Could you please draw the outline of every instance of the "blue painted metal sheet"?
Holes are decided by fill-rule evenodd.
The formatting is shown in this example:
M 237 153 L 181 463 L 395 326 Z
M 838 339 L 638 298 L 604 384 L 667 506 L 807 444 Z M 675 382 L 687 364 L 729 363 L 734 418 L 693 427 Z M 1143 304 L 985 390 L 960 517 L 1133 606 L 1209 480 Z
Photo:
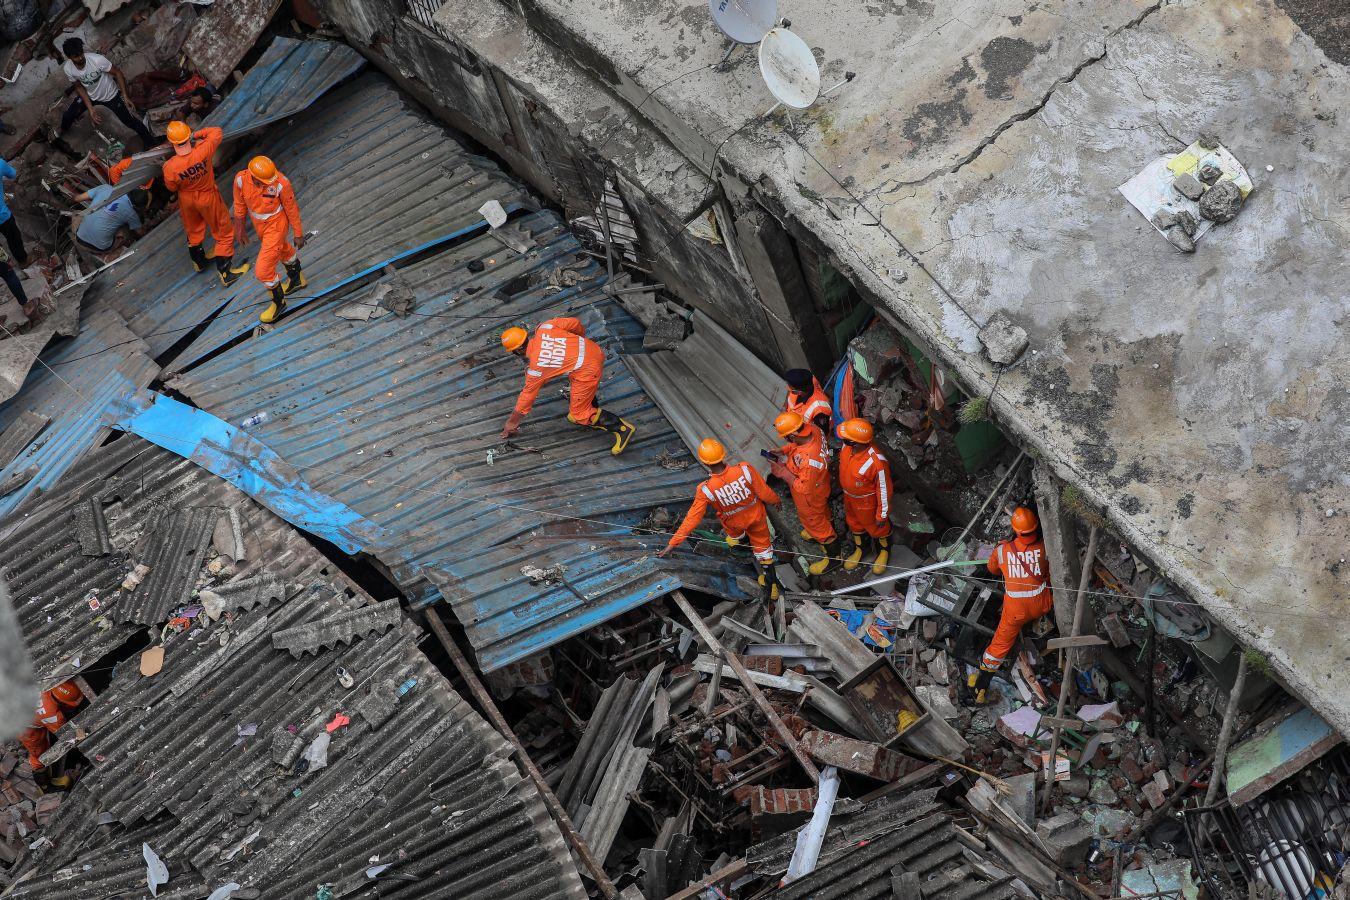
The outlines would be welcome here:
M 4 430 L 26 409 L 50 418 L 50 424 L 0 472 L 0 481 L 35 466 L 37 475 L 22 487 L 0 499 L 0 516 L 6 515 L 34 493 L 51 487 L 83 454 L 96 445 L 107 432 L 104 414 L 111 402 L 149 385 L 159 370 L 143 342 L 127 328 L 122 319 L 110 310 L 101 310 L 85 317 L 78 336 L 57 343 L 42 353 L 18 394 L 0 406 L 0 431 Z
M 683 584 L 737 596 L 732 577 L 745 571 L 713 553 L 668 563 L 652 556 L 666 538 L 634 531 L 659 506 L 681 516 L 701 475 L 665 418 L 640 389 L 620 351 L 636 351 L 641 328 L 599 290 L 605 277 L 552 213 L 536 213 L 518 221 L 533 236 L 535 247 L 523 258 L 484 234 L 401 270 L 400 275 L 418 299 L 413 314 L 353 323 L 334 314 L 352 301 L 369 301 L 369 289 L 348 291 L 301 311 L 268 334 L 245 341 L 175 379 L 174 386 L 214 415 L 236 422 L 264 410 L 271 419 L 254 429 L 255 436 L 303 474 L 313 488 L 339 500 L 383 528 L 389 544 L 374 551 L 410 593 L 425 579 L 449 602 L 468 633 L 482 669 L 491 670 L 558 642 Z M 611 456 L 608 435 L 567 423 L 566 385 L 547 385 L 516 441 L 539 451 L 495 452 L 500 429 L 524 380 L 522 363 L 499 348 L 501 328 L 516 322 L 536 323 L 557 315 L 579 315 L 609 355 L 599 402 L 638 425 L 639 433 L 622 457 Z M 562 564 L 569 583 L 534 583 L 521 569 L 527 565 L 545 569 Z
M 277 36 L 241 81 L 205 120 L 205 124 L 222 128 L 228 135 L 237 135 L 280 120 L 306 109 L 331 88 L 360 69 L 364 62 L 360 54 L 346 44 L 322 40 L 301 40 Z
M 248 433 L 208 413 L 161 394 L 144 391 L 116 400 L 108 409 L 114 427 L 129 432 L 185 458 L 234 485 L 289 522 L 330 542 L 349 554 L 359 553 L 382 541 L 380 530 L 344 504 L 313 489 L 302 475 Z
M 305 229 L 316 232 L 301 255 L 309 287 L 294 298 L 294 305 L 332 289 L 360 273 L 477 229 L 487 230 L 476 208 L 489 198 L 515 210 L 525 199 L 525 192 L 487 161 L 468 153 L 443 130 L 412 109 L 383 77 L 371 73 L 331 92 L 286 128 L 273 128 L 258 150 L 271 156 L 294 183 Z M 155 357 L 164 354 L 224 306 L 202 337 L 167 368 L 172 371 L 255 327 L 265 293 L 252 271 L 226 290 L 212 272 L 195 274 L 189 262 L 181 222 L 171 217 L 138 243 L 133 265 L 119 267 L 97 278 L 84 299 L 87 306 L 107 305 L 119 312 L 133 331 L 145 339 Z M 254 259 L 259 245 L 251 231 L 249 243 L 236 251 L 236 259 Z M 219 182 L 224 197 L 231 198 L 230 172 L 223 172 Z

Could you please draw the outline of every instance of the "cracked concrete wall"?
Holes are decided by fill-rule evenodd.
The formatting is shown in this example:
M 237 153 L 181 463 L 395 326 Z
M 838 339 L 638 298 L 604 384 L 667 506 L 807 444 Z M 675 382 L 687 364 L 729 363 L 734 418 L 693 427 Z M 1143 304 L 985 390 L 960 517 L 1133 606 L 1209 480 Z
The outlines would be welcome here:
M 1337 689 L 1350 637 L 1334 626 L 1347 598 L 1343 549 L 1350 536 L 1350 477 L 1347 473 L 1346 254 L 1350 224 L 1344 150 L 1350 118 L 1347 72 L 1269 0 L 1084 1 L 1071 5 L 969 0 L 942 5 L 922 0 L 853 0 L 792 8 L 793 28 L 815 48 L 826 86 L 855 71 L 857 78 L 794 119 L 764 115 L 773 102 L 760 79 L 752 50 L 738 50 L 724 71 L 713 69 L 726 47 L 699 0 L 527 0 L 530 22 L 654 127 L 696 168 L 732 173 L 793 231 L 817 235 L 834 265 L 899 326 L 928 346 L 971 393 L 988 393 L 996 375 L 979 351 L 977 328 L 999 311 L 1028 331 L 1032 349 L 1002 376 L 991 406 L 1003 425 L 1105 510 L 1113 526 L 1232 632 L 1266 652 L 1290 686 L 1349 734 L 1350 701 Z M 1214 132 L 1247 164 L 1258 186 L 1241 215 L 1203 239 L 1195 255 L 1178 255 L 1114 190 L 1160 153 L 1175 152 L 1203 130 Z

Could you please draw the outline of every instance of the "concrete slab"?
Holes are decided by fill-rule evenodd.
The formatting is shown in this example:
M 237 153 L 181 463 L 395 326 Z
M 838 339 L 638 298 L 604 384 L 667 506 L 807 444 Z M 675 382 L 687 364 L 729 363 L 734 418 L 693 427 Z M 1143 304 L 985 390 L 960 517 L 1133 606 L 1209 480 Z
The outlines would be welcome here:
M 1345 349 L 1350 223 L 1342 150 L 1350 133 L 1350 74 L 1270 0 L 1077 3 L 1054 9 L 1023 2 L 850 2 L 798 5 L 791 26 L 816 49 L 827 88 L 855 71 L 855 78 L 793 121 L 762 115 L 772 105 L 751 52 L 737 51 L 726 71 L 713 70 L 726 45 L 697 0 L 652 5 L 633 0 L 530 0 L 530 23 L 654 124 L 696 167 L 733 172 L 761 202 L 824 244 L 832 263 L 874 299 L 894 322 L 918 336 L 972 392 L 988 391 L 996 376 L 977 334 L 999 312 L 1028 333 L 1029 349 L 1002 377 L 991 405 L 996 416 L 1107 514 L 1112 524 L 1227 628 L 1262 650 L 1285 681 L 1343 732 L 1350 732 L 1350 701 L 1338 688 L 1341 659 L 1350 655 L 1350 632 L 1330 627 L 1347 599 L 1343 549 L 1350 537 L 1350 477 L 1345 466 L 1350 358 Z M 1151 159 L 1183 147 L 1203 131 L 1216 135 L 1251 171 L 1257 186 L 1236 221 L 1218 227 L 1192 255 L 1177 254 L 1114 190 Z

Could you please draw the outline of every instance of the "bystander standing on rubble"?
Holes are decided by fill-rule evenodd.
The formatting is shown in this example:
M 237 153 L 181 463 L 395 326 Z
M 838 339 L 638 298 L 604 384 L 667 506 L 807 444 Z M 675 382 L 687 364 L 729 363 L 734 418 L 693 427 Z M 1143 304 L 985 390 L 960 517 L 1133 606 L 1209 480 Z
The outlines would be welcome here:
M 125 77 L 121 70 L 101 54 L 85 52 L 83 41 L 78 38 L 69 38 L 62 45 L 62 51 L 67 58 L 63 67 L 66 74 L 76 86 L 77 97 L 63 114 L 59 131 L 64 134 L 87 110 L 96 125 L 101 123 L 101 116 L 95 106 L 102 106 L 112 111 L 122 124 L 131 129 L 140 137 L 143 151 L 155 143 L 155 139 L 128 99 Z
M 17 170 L 6 160 L 0 158 L 0 232 L 4 235 L 11 256 L 18 265 L 23 266 L 28 264 L 28 256 L 19 226 L 12 212 L 8 207 L 3 188 L 3 181 L 16 179 L 18 175 Z

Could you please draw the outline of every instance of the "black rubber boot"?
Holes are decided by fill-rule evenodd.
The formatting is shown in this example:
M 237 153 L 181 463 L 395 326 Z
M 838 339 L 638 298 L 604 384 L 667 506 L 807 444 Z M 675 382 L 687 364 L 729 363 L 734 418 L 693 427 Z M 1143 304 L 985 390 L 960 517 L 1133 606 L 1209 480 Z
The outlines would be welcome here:
M 622 453 L 635 433 L 636 427 L 611 412 L 600 409 L 592 427 L 604 430 L 614 435 L 615 440 L 610 452 L 616 456 Z
M 260 321 L 264 324 L 273 324 L 286 308 L 285 292 L 282 285 L 279 283 L 271 287 L 270 292 L 271 302 L 260 315 Z
M 288 276 L 283 288 L 285 295 L 291 294 L 307 285 L 307 281 L 304 276 L 301 265 L 301 261 L 298 258 L 292 262 L 285 264 L 285 269 Z
M 777 600 L 780 593 L 780 583 L 777 576 L 775 563 L 764 564 L 756 562 L 760 572 L 758 581 L 762 588 L 762 599 L 767 602 Z
M 188 248 L 189 255 L 196 272 L 201 272 L 205 270 L 207 266 L 207 256 L 204 247 L 200 245 L 189 245 Z
M 250 264 L 246 262 L 242 263 L 237 267 L 233 265 L 233 256 L 226 257 L 214 257 L 218 273 L 222 286 L 228 287 L 237 281 L 242 275 L 248 271 Z

